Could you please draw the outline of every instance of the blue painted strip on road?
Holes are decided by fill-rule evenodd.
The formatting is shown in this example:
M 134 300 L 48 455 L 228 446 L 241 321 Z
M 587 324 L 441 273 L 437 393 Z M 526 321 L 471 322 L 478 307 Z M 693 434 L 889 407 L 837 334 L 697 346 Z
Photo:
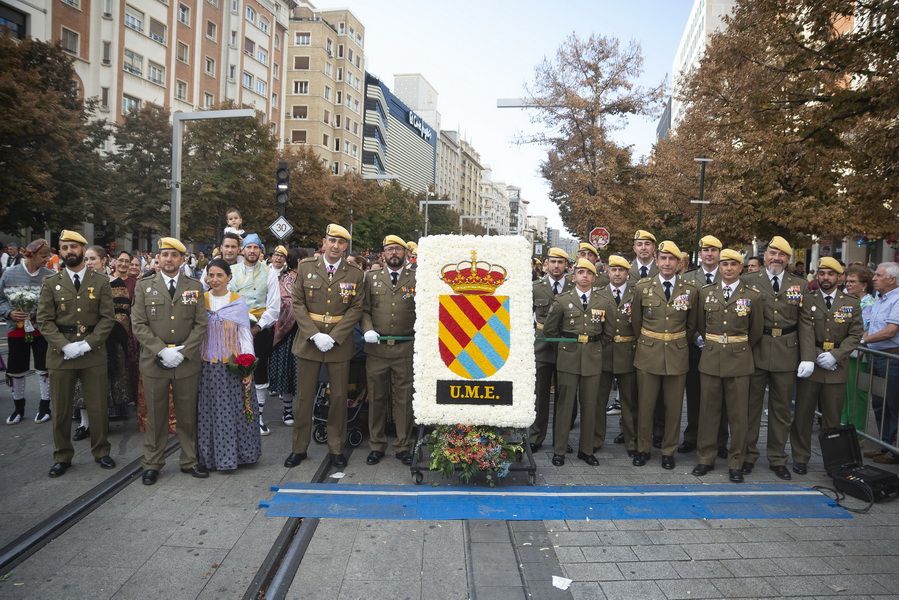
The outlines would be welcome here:
M 424 487 L 408 485 L 359 485 L 289 484 L 278 488 L 271 500 L 260 503 L 270 517 L 302 517 L 391 520 L 455 520 L 459 519 L 534 520 L 606 520 L 651 519 L 818 518 L 848 519 L 853 517 L 829 498 L 810 488 L 780 484 L 716 485 L 578 486 L 507 487 L 490 490 L 470 487 Z

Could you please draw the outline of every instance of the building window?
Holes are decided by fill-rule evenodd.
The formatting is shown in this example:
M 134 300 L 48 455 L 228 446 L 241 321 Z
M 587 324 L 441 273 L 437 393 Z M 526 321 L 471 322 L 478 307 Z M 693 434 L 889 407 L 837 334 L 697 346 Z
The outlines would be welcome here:
M 255 53 L 255 42 L 254 42 L 248 38 L 245 38 L 244 49 L 244 53 L 252 57 Z
M 359 127 L 359 123 L 355 122 L 353 122 L 353 126 L 352 129 L 353 133 L 357 135 L 359 134 L 359 130 L 358 125 Z
M 280 40 L 281 39 L 279 35 L 274 36 L 274 48 L 279 51 L 281 43 Z
M 358 148 L 356 144 L 353 144 L 352 147 L 351 151 L 351 155 L 354 157 L 357 157 L 358 152 Z
M 220 7 L 219 6 L 219 0 L 207 0 L 208 3 L 212 6 L 216 8 Z
M 268 20 L 261 16 L 258 21 L 258 26 L 261 31 L 268 34 L 270 29 L 270 24 Z
M 337 114 L 335 116 L 335 127 L 340 128 L 341 126 L 341 115 Z
M 183 81 L 176 81 L 175 95 L 176 99 L 183 100 L 187 100 L 187 83 Z
M 311 46 L 311 33 L 307 32 L 295 32 L 295 46 Z
M 332 166 L 331 170 L 334 175 L 338 175 L 339 173 L 339 163 L 335 161 Z
M 113 4 L 113 0 L 103 0 L 103 16 L 108 18 L 112 16 Z
M 276 94 L 272 94 L 271 103 L 273 108 L 278 108 L 278 95 Z
M 309 94 L 309 81 L 293 81 L 293 94 Z
M 245 71 L 244 70 L 242 77 L 242 84 L 244 88 L 252 90 L 254 78 L 253 75 Z
M 178 21 L 186 25 L 190 26 L 190 9 L 188 6 L 179 3 L 178 10 Z
M 325 69 L 324 71 L 327 76 L 331 76 L 332 75 L 333 67 L 332 63 L 328 62 L 325 65 Z
M 230 33 L 230 38 L 229 45 L 233 48 L 237 46 L 238 35 L 237 31 L 232 30 Z
M 217 26 L 212 20 L 207 20 L 206 27 L 206 37 L 214 41 L 217 39 Z
M 182 42 L 178 42 L 176 56 L 178 60 L 184 63 L 189 63 L 189 46 Z
M 164 85 L 165 79 L 165 67 L 152 62 L 148 62 L 148 79 L 152 82 L 160 85 Z
M 67 52 L 76 56 L 79 54 L 79 34 L 64 27 L 62 28 L 61 43 L 62 49 Z
M 207 56 L 205 59 L 205 74 L 215 77 L 215 60 Z
M 296 144 L 302 144 L 306 143 L 307 133 L 305 130 L 291 130 L 291 143 Z
M 267 95 L 267 82 L 261 79 L 257 79 L 256 83 L 255 92 L 263 96 Z
M 101 87 L 101 108 L 108 110 L 109 106 L 109 87 Z
M 230 7 L 230 11 L 236 15 L 239 11 L 239 0 L 231 0 Z
M 306 56 L 294 56 L 294 70 L 308 70 L 310 67 L 310 57 Z
M 248 6 L 246 8 L 246 20 L 252 23 L 256 23 L 257 13 L 252 7 Z
M 324 89 L 324 97 L 327 101 L 331 99 L 331 89 L 329 86 L 325 86 Z
M 344 46 L 343 44 L 339 44 L 338 47 L 338 56 L 339 58 L 343 58 L 344 56 Z
M 342 91 L 338 90 L 336 93 L 336 104 L 340 105 L 341 103 L 342 105 Z
M 208 93 L 204 93 L 204 107 L 208 109 L 209 108 L 211 108 L 214 104 L 214 98 L 213 94 Z
M 326 51 L 329 57 L 334 55 L 333 54 L 333 40 L 327 37 L 326 42 Z
M 257 49 L 255 57 L 257 60 L 263 64 L 268 64 L 268 52 L 260 46 Z
M 357 54 L 355 57 L 354 66 L 355 64 L 356 68 L 361 68 L 360 66 L 361 64 L 359 55 Z
M 126 27 L 142 33 L 144 24 L 144 14 L 130 6 L 126 5 L 124 17 L 124 23 Z
M 350 152 L 350 142 L 345 140 L 344 143 L 344 148 L 343 146 L 344 153 L 349 154 Z
M 335 138 L 335 142 L 334 149 L 336 152 L 340 152 L 341 146 L 341 142 L 340 138 Z
M 80 0 L 62 0 L 64 4 L 66 4 L 74 8 L 79 9 L 80 9 Z
M 122 94 L 122 114 L 125 115 L 137 110 L 140 108 L 141 101 L 137 98 Z
M 294 105 L 292 108 L 292 119 L 306 119 L 308 114 L 308 106 Z
M 337 71 L 337 78 L 336 76 L 337 81 L 343 81 L 343 68 L 338 66 Z
M 323 119 L 324 123 L 329 124 L 330 124 L 330 111 L 326 110 L 324 110 L 323 115 Z
M 348 48 L 347 51 L 347 58 L 351 63 L 353 60 L 353 50 L 350 48 Z
M 338 22 L 338 33 L 342 35 L 343 34 L 345 33 L 345 24 L 344 22 L 340 22 L 339 24 Z
M 328 134 L 324 133 L 322 137 L 322 144 L 325 148 L 329 147 L 329 138 Z
M 166 25 L 156 20 L 151 18 L 150 22 L 149 37 L 159 43 L 165 45 L 166 43 L 166 36 L 167 30 Z
M 138 76 L 142 76 L 143 56 L 128 49 L 124 49 L 124 56 L 123 69 L 128 72 Z
M 111 64 L 111 42 L 107 41 L 102 41 L 102 64 L 107 65 Z
M 276 80 L 279 79 L 279 64 L 277 63 L 273 63 L 272 72 L 272 78 Z
M 345 121 L 345 129 L 348 131 L 350 131 L 351 127 L 351 119 L 347 118 Z
M 230 65 L 229 68 L 229 72 L 228 79 L 231 83 L 235 81 L 236 73 L 236 65 Z

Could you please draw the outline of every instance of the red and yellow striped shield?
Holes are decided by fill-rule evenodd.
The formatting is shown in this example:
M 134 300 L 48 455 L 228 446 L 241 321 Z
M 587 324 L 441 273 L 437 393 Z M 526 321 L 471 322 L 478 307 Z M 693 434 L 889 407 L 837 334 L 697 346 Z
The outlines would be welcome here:
M 444 364 L 454 373 L 467 379 L 482 379 L 496 373 L 505 363 L 509 355 L 510 337 L 509 297 L 488 295 L 441 295 L 439 311 L 439 350 Z

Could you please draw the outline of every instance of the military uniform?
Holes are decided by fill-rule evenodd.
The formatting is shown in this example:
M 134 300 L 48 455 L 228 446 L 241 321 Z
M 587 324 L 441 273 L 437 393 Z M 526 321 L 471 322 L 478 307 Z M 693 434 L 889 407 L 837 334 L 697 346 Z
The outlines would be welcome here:
M 139 365 L 148 414 L 144 442 L 143 468 L 148 471 L 160 471 L 165 463 L 164 452 L 168 436 L 169 414 L 169 392 L 171 388 L 176 420 L 176 431 L 181 447 L 179 463 L 182 470 L 189 470 L 197 466 L 196 431 L 198 386 L 202 365 L 200 349 L 206 338 L 208 320 L 202 283 L 180 272 L 172 296 L 161 271 L 138 280 L 132 310 L 132 323 L 134 334 L 141 346 Z M 158 357 L 161 350 L 183 346 L 180 352 L 185 359 L 177 366 L 171 369 L 162 365 Z
M 636 374 L 634 363 L 637 339 L 632 325 L 631 316 L 634 294 L 634 286 L 625 283 L 626 288 L 617 304 L 611 287 L 607 287 L 598 292 L 610 308 L 606 316 L 608 324 L 608 333 L 611 338 L 603 349 L 603 363 L 599 386 L 599 402 L 596 413 L 596 422 L 594 430 L 594 448 L 601 448 L 605 442 L 606 424 L 606 413 L 604 402 L 608 401 L 614 379 L 618 381 L 618 395 L 621 408 L 621 426 L 626 450 L 630 453 L 636 452 L 637 401 L 636 396 Z
M 323 257 L 303 259 L 299 264 L 293 295 L 293 304 L 298 330 L 292 350 L 298 359 L 299 406 L 293 433 L 292 454 L 304 454 L 310 442 L 314 401 L 321 365 L 327 365 L 329 377 L 331 401 L 329 407 L 327 429 L 327 442 L 330 455 L 341 455 L 346 433 L 346 403 L 350 361 L 354 354 L 353 329 L 362 316 L 364 293 L 364 276 L 362 271 L 342 258 L 330 277 Z M 310 340 L 317 333 L 325 333 L 335 341 L 335 347 L 324 353 Z
M 109 278 L 85 268 L 77 290 L 65 267 L 59 273 L 49 276 L 42 282 L 37 309 L 37 326 L 48 345 L 46 364 L 49 373 L 53 424 L 54 456 L 55 463 L 70 464 L 74 455 L 71 439 L 71 415 L 76 380 L 81 380 L 85 405 L 90 421 L 91 452 L 95 459 L 109 456 L 110 446 L 108 441 L 107 394 L 108 388 L 106 340 L 111 332 L 115 321 L 111 288 Z M 62 348 L 71 342 L 86 342 L 91 350 L 76 358 L 65 360 Z
M 370 449 L 384 453 L 387 446 L 386 424 L 391 400 L 397 437 L 395 445 L 397 453 L 410 451 L 413 443 L 412 431 L 413 349 L 412 341 L 386 340 L 365 346 L 369 409 Z M 361 324 L 363 331 L 375 331 L 381 336 L 414 336 L 416 272 L 404 265 L 398 272 L 396 284 L 392 283 L 391 270 L 387 267 L 365 274 L 363 306 Z
M 754 368 L 752 349 L 762 337 L 764 318 L 760 292 L 739 280 L 731 286 L 730 298 L 726 300 L 721 282 L 707 285 L 700 290 L 700 305 L 698 330 L 705 342 L 699 365 L 701 380 L 701 399 L 698 418 L 697 455 L 699 464 L 713 466 L 720 443 L 719 438 L 722 409 L 726 406 L 726 416 L 730 431 L 731 444 L 728 453 L 728 466 L 730 470 L 739 472 L 743 462 L 743 454 L 747 427 L 749 384 Z
M 815 410 L 819 405 L 822 416 L 822 429 L 839 426 L 846 389 L 848 360 L 850 355 L 858 346 L 864 331 L 859 300 L 836 289 L 830 309 L 826 307 L 823 292 L 816 291 L 805 294 L 800 315 L 799 337 L 801 361 L 814 361 L 823 352 L 830 352 L 837 361 L 836 370 L 831 371 L 816 364 L 810 377 L 799 379 L 795 409 L 790 434 L 790 442 L 794 463 L 808 464 L 811 453 L 811 437 Z
M 769 465 L 773 467 L 784 466 L 786 461 L 785 446 L 787 442 L 791 423 L 790 406 L 796 379 L 796 371 L 799 361 L 799 342 L 797 333 L 801 303 L 807 286 L 806 281 L 785 271 L 777 293 L 774 290 L 766 269 L 756 273 L 742 275 L 743 281 L 759 290 L 764 311 L 764 333 L 762 339 L 753 349 L 755 371 L 751 378 L 750 387 L 747 436 L 744 462 L 754 465 L 760 455 L 757 446 L 759 437 L 766 387 L 768 391 L 767 454 Z
M 635 259 L 631 264 L 628 283 L 631 285 L 636 284 L 639 280 L 644 278 L 641 273 L 639 262 Z M 651 278 L 658 276 L 658 267 L 654 259 L 647 269 L 647 273 L 646 277 Z
M 544 324 L 554 299 L 558 295 L 553 292 L 553 280 L 547 275 L 533 283 L 532 294 L 537 341 L 534 346 L 536 363 L 536 419 L 529 429 L 529 443 L 537 446 L 542 445 L 546 437 L 549 419 L 550 393 L 553 381 L 556 377 L 557 343 L 540 341 L 539 338 L 545 337 Z M 567 292 L 573 287 L 570 277 L 563 277 L 559 283 L 560 294 Z M 555 406 L 558 407 L 558 389 Z

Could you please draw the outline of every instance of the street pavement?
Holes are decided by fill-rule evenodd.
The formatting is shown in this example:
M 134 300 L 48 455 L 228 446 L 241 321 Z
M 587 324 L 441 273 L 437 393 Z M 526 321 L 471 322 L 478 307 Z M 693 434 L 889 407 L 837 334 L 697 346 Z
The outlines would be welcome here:
M 852 519 L 739 519 L 539 521 L 411 521 L 321 520 L 288 593 L 288 598 L 481 600 L 572 598 L 576 599 L 777 598 L 899 598 L 899 503 L 887 501 Z M 280 424 L 280 403 L 272 397 L 265 413 L 274 433 L 264 439 L 260 463 L 200 481 L 178 471 L 177 456 L 170 457 L 157 485 L 147 487 L 135 482 L 0 579 L 0 599 L 95 598 L 221 599 L 242 597 L 286 520 L 267 517 L 257 503 L 271 496 L 270 485 L 310 481 L 327 449 L 313 442 L 309 459 L 293 470 L 281 465 L 289 449 L 291 429 Z M 4 545 L 110 475 L 93 463 L 86 441 L 76 442 L 75 467 L 58 480 L 46 477 L 52 461 L 51 425 L 32 423 L 37 406 L 36 379 L 29 377 L 26 422 L 0 428 L 0 519 L 0 545 Z M 696 455 L 677 455 L 677 469 L 661 470 L 657 451 L 647 467 L 633 468 L 621 445 L 609 444 L 598 453 L 600 465 L 593 468 L 570 456 L 564 467 L 552 467 L 549 448 L 537 453 L 538 485 L 622 485 L 726 483 L 726 471 L 720 467 L 702 479 L 690 475 Z M 365 466 L 366 443 L 354 451 L 338 485 L 412 483 L 409 470 L 389 453 L 378 466 Z M 140 456 L 143 441 L 132 419 L 111 424 L 112 455 L 121 467 Z M 793 483 L 829 485 L 817 447 L 807 477 L 794 476 Z M 748 482 L 779 483 L 762 458 Z M 553 575 L 573 580 L 566 592 L 553 586 Z M 429 472 L 424 485 L 453 483 Z M 0 387 L 1 406 L 11 409 L 8 390 Z M 617 417 L 609 417 L 609 441 L 617 434 Z M 524 474 L 513 474 L 512 483 L 525 484 Z M 852 507 L 864 504 L 850 498 Z

